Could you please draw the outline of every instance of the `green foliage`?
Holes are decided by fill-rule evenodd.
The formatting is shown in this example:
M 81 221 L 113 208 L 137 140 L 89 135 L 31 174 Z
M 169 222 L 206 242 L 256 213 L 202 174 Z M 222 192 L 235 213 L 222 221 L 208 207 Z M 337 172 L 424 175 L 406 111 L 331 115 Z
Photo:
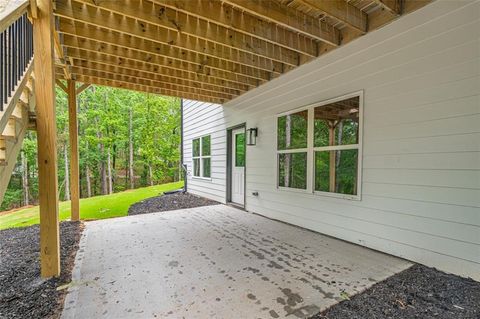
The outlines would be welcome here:
M 23 192 L 21 188 L 22 187 L 18 188 L 9 187 L 6 191 L 4 195 L 4 197 L 1 207 L 0 205 L 0 210 L 6 210 L 18 207 L 18 203 L 22 203 L 23 197 Z
M 211 153 L 211 136 L 210 135 L 202 137 L 202 156 L 209 156 Z
M 303 111 L 299 112 L 280 117 L 278 118 L 277 123 L 277 134 L 278 138 L 277 142 L 278 150 L 283 150 L 303 148 L 307 148 L 307 137 L 308 129 L 307 131 L 308 121 L 308 109 Z
M 91 197 L 80 200 L 80 204 L 81 218 L 86 220 L 93 219 L 102 219 L 106 218 L 126 216 L 129 208 L 132 204 L 147 198 L 156 196 L 164 192 L 181 188 L 184 182 L 176 182 L 167 184 L 152 186 L 108 195 Z M 39 213 L 38 206 L 35 206 L 10 213 L 0 216 L 0 230 L 15 227 L 24 227 L 39 223 Z M 68 220 L 71 214 L 70 207 L 70 201 L 60 202 L 59 209 L 60 220 Z
M 92 196 L 109 193 L 107 188 L 109 162 L 112 174 L 112 187 L 114 192 L 122 191 L 128 188 L 130 179 L 134 179 L 136 187 L 172 182 L 180 179 L 181 175 L 179 171 L 180 162 L 180 99 L 99 86 L 91 86 L 80 94 L 77 98 L 79 134 L 78 138 L 79 148 L 80 186 L 81 197 L 87 197 L 87 170 L 89 174 Z M 65 198 L 69 159 L 68 97 L 64 91 L 56 88 L 57 149 L 59 199 Z M 38 179 L 36 134 L 31 130 L 24 139 L 22 149 L 28 162 L 30 203 L 35 204 L 38 196 Z M 18 162 L 1 208 L 2 210 L 23 206 L 22 173 L 19 156 Z M 134 176 L 128 175 L 129 157 L 129 144 L 130 136 L 133 144 L 133 160 Z M 132 137 L 129 128 L 130 111 L 132 115 Z M 65 154 L 67 154 L 67 163 L 65 163 Z
M 194 139 L 192 143 L 192 153 L 193 157 L 197 157 L 200 156 L 200 138 L 196 138 L 198 139 Z
M 302 189 L 306 189 L 307 185 L 307 152 L 301 152 L 297 153 L 279 154 L 279 186 L 286 187 Z

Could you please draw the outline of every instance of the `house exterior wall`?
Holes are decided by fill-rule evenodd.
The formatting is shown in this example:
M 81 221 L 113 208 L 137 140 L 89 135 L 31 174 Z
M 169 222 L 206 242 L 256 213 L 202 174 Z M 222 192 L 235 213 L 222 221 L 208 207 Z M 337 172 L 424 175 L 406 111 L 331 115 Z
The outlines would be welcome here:
M 257 146 L 247 146 L 246 183 L 246 210 L 303 227 L 447 271 L 480 280 L 480 25 L 478 1 L 445 1 L 439 0 L 384 27 L 329 53 L 222 106 L 185 100 L 185 160 L 191 169 L 191 138 L 212 133 L 212 181 L 189 179 L 189 191 L 224 202 L 226 189 L 226 128 L 246 122 L 248 127 L 259 127 Z M 364 92 L 362 187 L 361 200 L 350 200 L 276 189 L 276 114 L 360 90 Z M 258 190 L 258 197 L 251 194 Z

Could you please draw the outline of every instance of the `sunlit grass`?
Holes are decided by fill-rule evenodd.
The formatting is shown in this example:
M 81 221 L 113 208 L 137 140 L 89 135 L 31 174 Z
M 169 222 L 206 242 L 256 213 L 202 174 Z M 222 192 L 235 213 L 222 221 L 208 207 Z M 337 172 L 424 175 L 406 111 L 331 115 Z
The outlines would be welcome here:
M 86 220 L 99 219 L 126 216 L 129 208 L 132 204 L 147 198 L 156 196 L 163 192 L 178 189 L 183 186 L 183 182 L 178 182 L 135 189 L 108 195 L 91 197 L 80 200 L 80 211 L 81 219 Z M 35 206 L 16 211 L 0 216 L 0 230 L 8 228 L 29 226 L 39 223 L 39 207 Z M 70 219 L 71 210 L 70 209 L 70 201 L 59 202 L 59 213 L 61 221 Z

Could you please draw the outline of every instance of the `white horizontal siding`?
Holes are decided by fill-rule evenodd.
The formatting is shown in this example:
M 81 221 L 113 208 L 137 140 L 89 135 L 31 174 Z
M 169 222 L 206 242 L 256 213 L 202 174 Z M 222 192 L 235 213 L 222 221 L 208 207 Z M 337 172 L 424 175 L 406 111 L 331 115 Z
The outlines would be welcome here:
M 183 100 L 183 128 L 184 148 L 184 162 L 188 168 L 187 188 L 189 192 L 221 202 L 225 203 L 226 175 L 226 152 L 225 148 L 226 140 L 226 135 L 224 123 L 223 106 L 219 105 L 188 100 Z M 205 135 L 211 135 L 211 179 L 207 180 L 193 177 L 192 144 L 192 140 Z
M 220 110 L 209 105 L 190 102 L 185 129 L 189 137 L 211 131 L 219 138 L 215 148 L 218 152 L 219 162 L 225 165 L 225 128 L 245 122 L 248 127 L 259 127 L 257 145 L 247 149 L 246 190 L 246 206 L 247 210 L 304 227 L 448 271 L 480 280 L 480 8 L 479 1 L 436 1 L 423 8 L 327 54 L 229 102 Z M 275 148 L 276 144 L 275 126 L 276 114 L 353 92 L 364 89 L 364 118 L 362 200 L 352 201 L 312 194 L 278 190 L 276 186 Z M 218 196 L 224 196 L 225 174 L 224 170 L 213 188 L 200 183 L 198 189 L 208 194 L 223 190 Z M 254 190 L 260 192 L 258 197 L 251 195 Z

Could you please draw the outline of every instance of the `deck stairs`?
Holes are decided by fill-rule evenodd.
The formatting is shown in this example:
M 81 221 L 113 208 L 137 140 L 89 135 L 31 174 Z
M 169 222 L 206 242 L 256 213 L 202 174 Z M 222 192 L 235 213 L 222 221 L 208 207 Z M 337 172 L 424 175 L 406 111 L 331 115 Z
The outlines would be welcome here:
M 34 91 L 33 56 L 32 27 L 27 15 L 25 1 L 12 1 L 9 6 L 0 9 L 0 203 L 1 203 L 17 161 L 27 130 L 35 128 L 35 100 Z

